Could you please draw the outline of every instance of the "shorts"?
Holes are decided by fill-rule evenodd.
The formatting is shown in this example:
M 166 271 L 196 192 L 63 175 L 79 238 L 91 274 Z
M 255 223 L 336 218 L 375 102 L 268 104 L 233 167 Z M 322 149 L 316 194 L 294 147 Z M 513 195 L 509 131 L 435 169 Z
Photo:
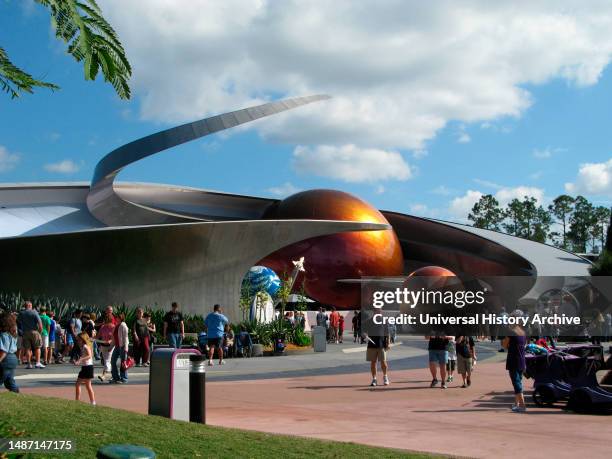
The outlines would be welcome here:
M 74 345 L 74 339 L 72 335 L 71 334 L 67 334 L 66 337 L 66 344 L 70 346 Z
M 213 346 L 220 347 L 223 345 L 223 337 L 219 337 L 217 338 L 207 338 L 207 342 L 208 346 L 213 347 Z
M 42 336 L 42 347 L 49 347 L 49 339 L 48 335 L 46 336 Z
M 459 355 L 458 357 L 457 364 L 457 370 L 459 374 L 463 375 L 471 373 L 473 365 L 473 360 L 471 357 L 467 358 L 463 357 Z
M 514 389 L 514 393 L 517 394 L 521 394 L 523 391 L 522 379 L 523 375 L 523 371 L 521 370 L 509 370 L 509 375 Z
M 447 361 L 446 366 L 448 371 L 455 371 L 457 363 L 457 360 L 455 359 L 450 359 L 450 357 Z
M 387 360 L 387 351 L 383 348 L 367 348 L 366 353 L 366 361 L 371 362 L 377 362 L 375 361 L 386 362 Z
M 446 364 L 448 360 L 448 351 L 444 350 L 429 350 L 429 362 L 432 363 L 438 363 L 441 365 L 446 365 Z
M 87 366 L 83 366 L 78 374 L 77 378 L 86 380 L 95 378 L 94 377 L 94 366 L 92 365 L 85 365 Z
M 39 349 L 42 345 L 42 341 L 41 336 L 39 332 L 34 330 L 29 330 L 24 333 L 22 343 L 23 348 L 28 349 L 33 349 L 31 348 Z

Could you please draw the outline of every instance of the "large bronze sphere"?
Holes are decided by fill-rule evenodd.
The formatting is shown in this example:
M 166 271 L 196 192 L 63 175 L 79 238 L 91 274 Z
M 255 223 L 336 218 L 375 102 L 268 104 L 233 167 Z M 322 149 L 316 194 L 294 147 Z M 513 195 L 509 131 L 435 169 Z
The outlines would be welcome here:
M 293 266 L 291 261 L 304 257 L 306 270 L 304 278 L 304 286 L 307 294 L 312 298 L 322 303 L 342 308 L 360 308 L 360 284 L 351 284 L 339 283 L 338 279 L 359 279 L 363 276 L 400 276 L 403 270 L 403 258 L 400 243 L 393 229 L 379 231 L 357 232 L 342 233 L 308 239 L 274 252 L 258 263 L 271 268 L 278 273 L 291 273 Z M 295 194 L 272 206 L 264 213 L 264 218 L 273 219 L 317 219 L 369 222 L 389 224 L 386 218 L 377 210 L 357 197 L 344 192 L 332 190 L 312 190 Z

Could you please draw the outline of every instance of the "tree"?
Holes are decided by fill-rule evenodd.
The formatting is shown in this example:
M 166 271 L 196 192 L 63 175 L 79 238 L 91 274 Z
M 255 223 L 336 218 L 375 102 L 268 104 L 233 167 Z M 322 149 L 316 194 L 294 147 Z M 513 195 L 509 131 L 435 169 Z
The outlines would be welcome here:
M 475 203 L 468 217 L 469 220 L 473 222 L 474 227 L 495 230 L 500 230 L 500 224 L 504 218 L 503 210 L 500 208 L 499 203 L 495 197 L 490 194 L 481 196 L 481 197 L 477 203 Z
M 523 207 L 521 202 L 516 198 L 509 202 L 504 212 L 504 217 L 510 220 L 502 225 L 507 233 L 517 236 L 521 237 L 521 232 L 523 217 Z
M 535 213 L 535 217 L 533 225 L 533 232 L 531 238 L 529 239 L 543 243 L 546 242 L 550 235 L 550 227 L 552 223 L 552 217 L 549 211 L 548 211 L 542 206 L 538 206 Z
M 537 200 L 533 197 L 525 196 L 522 201 L 515 198 L 508 205 L 504 213 L 508 221 L 503 224 L 504 229 L 510 234 L 527 239 L 541 242 L 545 242 L 548 237 L 552 219 L 548 211 L 541 206 L 537 206 Z
M 569 223 L 569 219 L 573 210 L 574 198 L 568 195 L 561 195 L 554 199 L 552 204 L 548 208 L 552 215 L 557 219 L 557 223 L 561 224 L 562 230 L 560 241 L 557 241 L 555 245 L 557 245 L 565 249 L 568 249 L 567 231 L 567 227 Z
M 584 253 L 587 251 L 587 247 L 590 237 L 590 229 L 592 228 L 595 218 L 592 204 L 582 196 L 578 196 L 575 200 L 574 205 L 574 210 L 569 221 L 570 225 L 569 230 L 567 235 L 572 246 L 572 251 L 580 253 Z
M 606 235 L 610 221 L 611 215 L 611 209 L 604 206 L 599 206 L 594 209 L 594 216 L 595 224 L 598 228 L 596 232 L 599 238 L 602 250 L 604 248 L 606 241 Z
M 105 81 L 111 83 L 120 99 L 129 99 L 131 94 L 128 82 L 132 71 L 124 50 L 113 28 L 104 18 L 95 0 L 33 0 L 50 10 L 52 25 L 55 31 L 55 36 L 65 42 L 68 46 L 67 50 L 77 62 L 83 62 L 85 80 L 95 80 L 100 70 Z M 35 87 L 47 88 L 52 90 L 59 89 L 58 85 L 36 79 L 13 64 L 4 48 L 0 47 L 0 89 L 10 95 L 13 99 L 18 97 L 23 93 L 33 93 Z

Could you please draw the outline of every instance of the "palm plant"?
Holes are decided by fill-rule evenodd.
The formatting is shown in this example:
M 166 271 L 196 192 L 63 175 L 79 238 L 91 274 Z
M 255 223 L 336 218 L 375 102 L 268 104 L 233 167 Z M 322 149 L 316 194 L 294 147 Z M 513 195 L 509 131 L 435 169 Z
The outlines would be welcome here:
M 124 50 L 113 28 L 102 15 L 100 9 L 95 0 L 34 0 L 50 10 L 52 23 L 57 38 L 65 42 L 68 46 L 67 52 L 78 62 L 84 62 L 84 75 L 86 80 L 95 80 L 100 70 L 106 82 L 110 82 L 118 96 L 122 99 L 129 99 L 131 94 L 128 81 L 131 76 L 132 71 Z M 42 87 L 54 90 L 60 88 L 55 84 L 36 79 L 13 64 L 4 49 L 0 46 L 0 89 L 9 94 L 13 98 L 19 97 L 22 92 L 32 93 L 35 87 Z

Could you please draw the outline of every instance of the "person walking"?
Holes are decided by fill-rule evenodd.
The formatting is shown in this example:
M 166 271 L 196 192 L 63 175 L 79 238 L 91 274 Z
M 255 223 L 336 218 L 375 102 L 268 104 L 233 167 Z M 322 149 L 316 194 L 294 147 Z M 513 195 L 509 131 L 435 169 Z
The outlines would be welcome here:
M 149 334 L 149 346 L 150 346 L 149 350 L 148 359 L 145 366 L 149 366 L 150 364 L 151 355 L 154 349 L 154 345 L 156 344 L 156 327 L 155 323 L 151 321 L 151 315 L 149 312 L 145 312 L 143 316 L 146 320 Z
M 79 349 L 79 357 L 74 362 L 75 366 L 81 365 L 81 369 L 78 374 L 75 386 L 75 399 L 79 402 L 81 393 L 81 385 L 85 385 L 90 400 L 90 404 L 95 406 L 96 404 L 94 391 L 92 385 L 92 380 L 94 376 L 93 355 L 93 350 L 91 342 L 91 338 L 87 332 L 83 331 L 77 336 L 77 345 Z
M 102 375 L 98 376 L 98 379 L 104 383 L 106 380 L 106 376 L 111 374 L 112 370 L 111 363 L 112 354 L 114 349 L 114 332 L 115 326 L 113 323 L 113 317 L 106 315 L 104 317 L 105 322 L 98 331 L 97 336 L 98 347 L 100 351 L 101 362 L 103 366 L 103 370 Z
M 522 381 L 523 374 L 526 368 L 525 351 L 527 340 L 524 330 L 518 324 L 510 327 L 510 336 L 505 337 L 502 343 L 505 350 L 507 350 L 506 367 L 514 390 L 515 398 L 515 402 L 512 407 L 513 412 L 521 413 L 526 411 Z M 523 317 L 523 312 L 517 309 L 510 314 L 510 317 Z
M 338 340 L 341 345 L 343 342 L 343 336 L 345 324 L 345 320 L 344 315 L 340 314 L 339 315 L 338 337 Z
M 41 358 L 43 365 L 48 365 L 49 361 L 47 358 L 48 350 L 50 345 L 49 341 L 50 325 L 50 319 L 47 313 L 46 307 L 43 306 L 40 310 L 39 316 L 41 321 L 42 327 L 40 334 L 41 334 Z
M 115 326 L 113 333 L 113 338 L 114 348 L 111 357 L 111 368 L 112 378 L 110 383 L 128 383 L 128 376 L 127 369 L 124 368 L 123 362 L 127 360 L 129 347 L 129 331 L 126 323 L 125 322 L 125 316 L 123 313 L 118 316 L 119 325 Z
M 65 332 L 66 341 L 66 345 L 63 352 L 62 361 L 67 355 L 72 362 L 74 360 L 75 354 L 73 350 L 76 342 L 76 338 L 81 331 L 82 327 L 82 320 L 81 322 L 82 311 L 78 309 L 74 311 L 74 312 L 72 317 L 69 322 Z
M 448 358 L 446 366 L 447 374 L 446 383 L 453 382 L 454 374 L 457 364 L 457 360 L 456 343 L 454 335 L 448 339 L 447 349 L 448 353 Z
M 360 321 L 360 311 L 355 311 L 355 312 L 352 319 L 352 328 L 354 339 L 354 343 L 357 343 L 357 340 L 360 335 L 359 325 L 358 325 Z
M 54 317 L 55 317 L 54 311 L 50 310 L 48 314 L 50 322 L 49 325 L 49 345 L 47 349 L 47 354 L 44 359 L 48 363 L 46 364 L 51 364 L 52 359 L 55 360 L 56 336 L 57 324 Z
M 225 362 L 223 359 L 223 344 L 225 328 L 229 323 L 227 317 L 222 314 L 222 309 L 219 304 L 215 304 L 213 308 L 213 312 L 208 314 L 204 321 L 205 330 L 207 334 L 207 342 L 209 350 L 208 355 L 209 358 L 208 363 L 209 367 L 213 365 L 214 351 L 216 347 L 218 349 L 219 365 L 223 365 Z
M 438 333 L 432 336 L 427 336 L 424 338 L 429 340 L 428 346 L 429 362 L 429 368 L 432 376 L 432 380 L 429 387 L 435 387 L 440 380 L 442 389 L 447 389 L 446 378 L 446 366 L 448 359 L 448 352 L 447 350 L 448 342 L 451 337 L 447 336 L 443 333 Z M 437 371 L 439 367 L 440 379 L 439 381 L 437 377 Z
M 366 356 L 366 361 L 370 362 L 370 368 L 372 379 L 370 386 L 375 387 L 378 385 L 377 372 L 377 362 L 380 362 L 381 370 L 383 374 L 383 385 L 388 386 L 390 382 L 388 375 L 387 352 L 389 349 L 389 338 L 388 334 L 383 332 L 380 336 L 367 336 L 366 339 L 367 343 Z
M 136 309 L 136 319 L 134 323 L 132 332 L 133 334 L 134 344 L 133 346 L 135 362 L 137 367 L 142 366 L 140 365 L 148 366 L 149 356 L 149 330 L 147 321 L 144 317 L 144 310 L 140 307 Z
M 473 365 L 476 360 L 475 340 L 470 336 L 457 336 L 456 341 L 457 369 L 462 378 L 462 389 L 471 386 L 471 376 Z
M 184 322 L 182 314 L 179 311 L 179 303 L 173 302 L 171 306 L 171 311 L 168 311 L 164 317 L 163 334 L 164 337 L 167 341 L 169 346 L 173 348 L 181 348 L 184 335 Z
M 25 355 L 28 369 L 32 368 L 31 362 L 33 352 L 36 363 L 35 364 L 35 368 L 45 368 L 40 359 L 41 355 L 42 340 L 41 336 L 42 328 L 42 322 L 37 311 L 34 310 L 30 301 L 26 301 L 23 309 L 19 314 L 17 320 L 23 332 L 22 345 L 25 351 Z
M 16 355 L 17 347 L 17 338 L 18 334 L 17 327 L 17 323 L 15 315 L 9 312 L 4 312 L 0 317 L 0 381 L 8 391 L 19 393 L 19 389 L 14 378 L 14 374 L 19 362 Z
M 336 308 L 332 306 L 331 311 L 329 318 L 330 330 L 331 335 L 330 340 L 333 343 L 338 343 L 339 329 L 339 320 L 340 314 L 336 310 Z

